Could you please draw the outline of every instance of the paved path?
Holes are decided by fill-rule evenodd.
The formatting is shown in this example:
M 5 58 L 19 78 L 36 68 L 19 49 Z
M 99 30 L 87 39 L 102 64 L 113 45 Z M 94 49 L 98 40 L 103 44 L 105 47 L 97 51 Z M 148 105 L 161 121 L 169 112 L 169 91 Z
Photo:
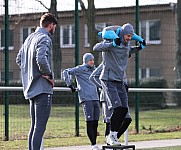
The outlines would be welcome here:
M 181 139 L 172 139 L 170 140 L 159 140 L 147 141 L 133 142 L 129 142 L 129 145 L 135 145 L 136 147 L 136 149 L 142 149 L 151 148 L 162 147 L 177 146 L 181 146 Z M 75 146 L 65 147 L 49 148 L 44 149 L 46 150 L 90 150 L 91 147 L 88 145 L 84 146 Z M 99 145 L 100 147 L 103 145 Z

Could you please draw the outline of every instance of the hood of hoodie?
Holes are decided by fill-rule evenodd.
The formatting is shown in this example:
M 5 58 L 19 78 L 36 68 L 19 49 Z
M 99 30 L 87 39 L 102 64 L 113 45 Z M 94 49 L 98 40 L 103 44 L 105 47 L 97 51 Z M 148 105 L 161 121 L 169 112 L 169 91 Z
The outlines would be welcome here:
M 90 61 L 92 59 L 94 59 L 94 56 L 90 53 L 85 53 L 83 56 L 83 64 L 87 64 L 89 60 Z
M 134 30 L 133 26 L 129 23 L 124 24 L 121 28 L 121 32 L 120 30 L 119 36 L 121 39 L 121 43 L 125 45 L 127 45 L 126 41 L 124 39 L 124 35 L 130 34 L 134 34 Z

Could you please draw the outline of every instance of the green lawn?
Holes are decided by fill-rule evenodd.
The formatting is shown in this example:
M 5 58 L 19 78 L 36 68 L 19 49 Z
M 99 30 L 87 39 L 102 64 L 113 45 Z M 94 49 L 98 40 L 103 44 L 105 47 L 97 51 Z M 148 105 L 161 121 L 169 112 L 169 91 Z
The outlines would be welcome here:
M 135 125 L 134 116 L 134 110 L 131 110 L 131 114 L 133 120 L 129 128 L 129 141 L 141 141 L 146 140 L 167 139 L 180 138 L 181 132 L 181 113 L 180 108 L 176 108 L 172 109 L 165 109 L 157 110 L 141 111 L 139 116 L 139 130 L 141 131 L 136 135 L 134 125 Z M 44 137 L 45 141 L 44 143 L 45 147 L 50 147 L 76 145 L 85 145 L 90 143 L 86 135 L 85 124 L 84 118 L 82 113 L 82 109 L 80 106 L 80 137 L 75 137 L 75 114 L 74 107 L 66 106 L 57 106 L 53 105 L 51 116 L 48 123 L 46 132 Z M 29 109 L 29 105 L 11 105 L 9 108 L 10 113 L 9 120 L 9 135 L 10 141 L 7 142 L 3 141 L 4 137 L 4 116 L 3 114 L 4 110 L 4 106 L 0 105 L 0 149 L 20 149 L 27 149 L 27 136 L 30 124 Z M 104 133 L 105 125 L 100 118 L 99 126 L 98 128 L 100 135 L 98 138 L 98 143 L 104 143 Z M 123 136 L 121 140 L 123 143 Z

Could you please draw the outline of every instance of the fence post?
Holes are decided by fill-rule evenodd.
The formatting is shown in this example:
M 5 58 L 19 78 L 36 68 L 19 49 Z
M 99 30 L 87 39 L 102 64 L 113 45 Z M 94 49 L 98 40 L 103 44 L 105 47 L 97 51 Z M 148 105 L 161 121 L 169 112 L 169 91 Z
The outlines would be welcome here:
M 135 124 L 136 132 L 139 133 L 139 93 L 137 93 L 139 92 L 135 93 Z M 139 53 L 136 53 L 135 56 L 135 87 L 138 88 L 139 86 Z M 135 17 L 136 31 L 136 32 L 139 36 L 139 0 L 136 0 L 136 11 L 135 15 L 136 13 Z M 137 42 L 136 43 L 137 45 Z
M 5 0 L 5 86 L 8 86 L 9 84 L 9 20 L 8 5 L 8 0 Z M 5 92 L 5 140 L 8 141 L 9 139 L 9 106 L 8 93 L 10 92 L 6 91 Z
M 79 17 L 78 4 L 78 0 L 75 0 L 75 66 L 79 65 Z M 75 132 L 76 136 L 79 136 L 79 105 L 78 94 L 76 91 L 75 96 Z

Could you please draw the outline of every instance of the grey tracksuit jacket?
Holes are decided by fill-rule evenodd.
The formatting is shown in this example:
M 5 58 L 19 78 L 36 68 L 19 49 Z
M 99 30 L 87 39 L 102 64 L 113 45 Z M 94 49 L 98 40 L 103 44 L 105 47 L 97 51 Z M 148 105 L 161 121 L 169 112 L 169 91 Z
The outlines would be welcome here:
M 85 64 L 72 68 L 66 69 L 63 71 L 64 79 L 67 85 L 67 86 L 71 85 L 70 75 L 71 75 L 75 76 L 77 84 L 79 98 L 79 102 L 94 100 L 99 100 L 99 96 L 98 94 L 96 85 L 89 80 L 89 78 L 92 73 L 95 69 L 95 67 L 90 67 L 86 64 Z
M 123 45 L 122 42 L 118 48 L 118 46 L 116 47 L 113 46 L 113 42 L 107 41 L 105 40 L 100 43 L 97 43 L 93 48 L 94 51 L 102 52 L 103 68 L 100 77 L 101 80 L 112 81 L 124 81 L 124 76 L 126 69 L 128 61 L 129 55 L 138 51 L 140 50 L 136 47 L 131 47 L 130 43 L 129 41 L 127 45 Z
M 102 71 L 103 67 L 103 61 L 93 72 L 90 76 L 89 78 L 98 88 L 102 88 L 100 79 L 100 75 Z M 104 91 L 103 93 L 103 89 L 101 93 L 100 101 L 106 101 L 106 97 Z M 123 81 L 126 85 L 127 83 L 126 73 L 124 73 Z
M 23 92 L 26 100 L 34 97 L 42 93 L 54 94 L 53 93 L 53 91 L 52 86 L 48 80 L 41 76 L 44 75 L 53 75 L 51 63 L 52 55 L 52 41 L 50 37 L 50 33 L 44 28 L 42 28 L 38 27 L 35 32 L 28 36 L 18 53 L 16 58 L 16 62 L 21 69 L 21 73 L 23 88 Z

